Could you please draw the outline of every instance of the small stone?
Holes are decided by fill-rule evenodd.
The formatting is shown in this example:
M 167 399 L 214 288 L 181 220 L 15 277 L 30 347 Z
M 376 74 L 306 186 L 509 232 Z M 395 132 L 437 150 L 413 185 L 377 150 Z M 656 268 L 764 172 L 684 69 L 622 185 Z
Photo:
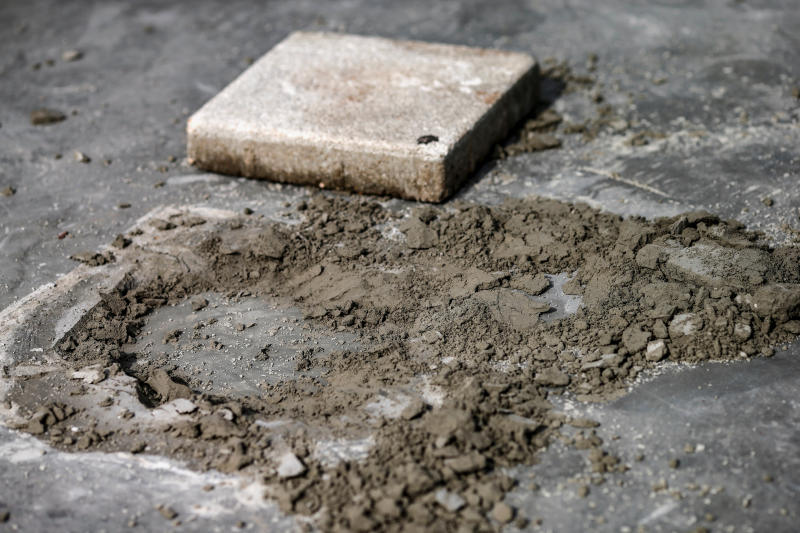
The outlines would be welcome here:
M 662 247 L 652 244 L 647 244 L 638 251 L 635 258 L 636 263 L 641 267 L 653 270 L 657 268 L 663 251 Z
M 146 450 L 147 444 L 143 441 L 139 441 L 132 444 L 129 450 L 131 454 L 137 454 L 142 452 Z
M 159 505 L 155 507 L 163 517 L 169 520 L 176 518 L 178 514 L 172 507 L 165 505 Z
M 7 523 L 10 518 L 10 512 L 7 510 L 3 510 L 5 511 L 0 511 L 0 523 Z
M 83 252 L 79 252 L 70 256 L 70 259 L 91 266 L 102 266 L 114 260 L 114 256 L 109 252 L 104 254 L 93 252 L 85 251 Z
M 652 490 L 653 492 L 657 492 L 668 489 L 668 484 L 666 480 L 662 478 L 652 485 Z
M 558 148 L 562 145 L 562 141 L 551 134 L 530 132 L 527 136 L 525 144 L 527 150 L 532 151 L 540 151 Z
M 294 453 L 288 452 L 280 456 L 277 471 L 278 476 L 283 479 L 296 477 L 301 475 L 306 472 L 306 466 Z
M 443 488 L 441 488 L 435 492 L 435 498 L 437 502 L 450 512 L 456 512 L 462 508 L 466 503 L 464 499 L 459 495 Z
M 623 333 L 622 342 L 626 349 L 631 353 L 635 353 L 644 349 L 652 335 L 649 331 L 642 331 L 638 325 L 634 325 L 627 328 Z
M 194 412 L 197 410 L 197 406 L 190 400 L 183 398 L 179 398 L 172 401 L 172 404 L 176 412 L 180 414 L 189 414 Z
M 667 328 L 663 321 L 659 319 L 654 322 L 652 329 L 654 336 L 658 339 L 664 339 L 668 337 L 668 333 Z
M 679 468 L 680 464 L 680 463 L 679 459 L 675 458 L 674 458 L 669 461 L 669 467 L 673 469 L 675 469 Z
M 172 342 L 177 342 L 183 334 L 183 331 L 179 329 L 174 329 L 167 332 L 164 337 L 163 342 L 165 344 Z
M 503 502 L 496 502 L 491 512 L 493 518 L 502 524 L 508 523 L 512 521 L 515 513 L 513 508 L 507 504 Z
M 375 503 L 374 509 L 377 514 L 390 518 L 399 518 L 402 512 L 395 499 L 389 498 L 382 498 Z
M 123 249 L 130 245 L 132 241 L 121 234 L 118 234 L 114 240 L 111 244 L 114 248 Z
M 680 235 L 688 226 L 688 218 L 685 216 L 680 216 L 670 227 L 670 232 L 674 235 Z
M 73 49 L 63 51 L 62 56 L 62 60 L 66 62 L 72 62 L 80 60 L 83 56 L 83 53 L 81 51 Z
M 160 219 L 154 219 L 150 221 L 150 225 L 157 230 L 162 231 L 173 230 L 171 229 L 177 228 L 175 224 L 166 220 Z
M 774 200 L 770 197 L 765 197 L 761 200 L 764 205 L 768 207 L 772 207 L 774 204 Z
M 74 159 L 78 162 L 82 163 L 87 164 L 91 162 L 91 158 L 85 154 L 79 151 L 75 151 L 73 155 L 74 155 Z
M 486 458 L 482 455 L 474 451 L 473 453 L 464 455 L 450 459 L 444 460 L 445 466 L 446 466 L 458 474 L 466 474 L 478 471 L 484 469 L 486 466 Z
M 534 379 L 535 383 L 548 386 L 564 386 L 568 385 L 570 381 L 570 377 L 555 367 L 549 367 L 542 370 L 537 373 Z
M 422 334 L 422 338 L 425 342 L 429 344 L 433 344 L 443 339 L 443 335 L 438 331 L 433 330 L 429 330 Z
M 192 393 L 191 389 L 187 386 L 183 384 L 173 380 L 167 371 L 163 369 L 158 369 L 151 372 L 147 384 L 165 401 L 171 401 L 180 398 L 189 398 Z
M 8 186 L 0 190 L 0 196 L 8 197 L 12 196 L 16 193 L 16 189 L 10 186 Z
M 113 403 L 113 398 L 109 397 L 107 397 L 99 402 L 98 401 L 98 406 L 103 407 L 109 407 L 114 404 Z
M 513 288 L 522 290 L 533 296 L 541 294 L 551 287 L 551 283 L 549 279 L 542 274 L 539 274 L 535 276 L 528 275 L 517 278 L 510 279 L 510 286 Z
M 406 420 L 411 420 L 418 417 L 425 412 L 427 406 L 425 402 L 418 398 L 414 398 L 403 410 L 401 414 L 402 418 Z
M 691 335 L 699 331 L 703 326 L 703 319 L 694 313 L 683 313 L 675 316 L 670 323 L 668 328 L 670 337 L 674 339 Z
M 583 485 L 578 488 L 577 493 L 578 497 L 582 498 L 586 498 L 589 494 L 590 490 L 589 486 L 585 485 Z
M 608 125 L 614 132 L 619 133 L 623 132 L 629 128 L 629 123 L 623 119 L 618 118 L 610 121 Z
M 586 418 L 573 418 L 569 420 L 568 424 L 573 427 L 578 428 L 584 428 L 586 429 L 599 427 L 600 423 L 594 420 Z
M 374 530 L 376 526 L 375 522 L 369 517 L 366 514 L 366 510 L 362 507 L 357 505 L 353 505 L 345 509 L 344 513 L 349 523 L 351 531 L 360 532 L 365 532 Z
M 421 250 L 430 248 L 434 246 L 438 243 L 438 236 L 436 231 L 417 218 L 412 218 L 404 224 L 402 228 L 406 236 L 406 243 L 409 248 Z
M 667 347 L 665 341 L 662 339 L 661 339 L 648 343 L 645 355 L 645 358 L 649 361 L 657 362 L 663 359 L 667 353 Z
M 207 299 L 199 297 L 192 300 L 191 305 L 192 311 L 196 312 L 204 309 L 209 303 Z
M 32 125 L 47 125 L 57 123 L 65 120 L 67 115 L 57 110 L 46 108 L 40 108 L 31 112 L 30 117 L 30 121 Z
M 734 336 L 737 340 L 742 341 L 746 341 L 751 337 L 752 333 L 752 329 L 750 325 L 746 323 L 742 322 L 737 322 L 734 327 Z

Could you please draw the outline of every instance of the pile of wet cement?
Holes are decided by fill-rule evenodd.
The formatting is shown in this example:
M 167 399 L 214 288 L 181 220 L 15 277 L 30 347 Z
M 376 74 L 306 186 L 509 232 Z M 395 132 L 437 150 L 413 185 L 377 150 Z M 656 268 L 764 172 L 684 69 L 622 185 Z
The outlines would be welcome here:
M 554 437 L 587 451 L 595 476 L 629 468 L 605 450 L 590 420 L 572 420 L 552 408 L 551 397 L 565 394 L 586 401 L 603 401 L 623 394 L 633 378 L 665 361 L 692 363 L 772 355 L 774 345 L 792 340 L 800 331 L 800 250 L 795 247 L 772 248 L 734 222 L 701 212 L 651 222 L 603 213 L 584 205 L 539 199 L 515 200 L 493 207 L 461 203 L 414 209 L 404 216 L 372 200 L 320 194 L 295 206 L 303 222 L 284 226 L 246 216 L 222 228 L 180 215 L 158 224 L 164 242 L 188 226 L 192 254 L 178 261 L 158 261 L 131 274 L 75 327 L 57 349 L 75 368 L 100 363 L 106 376 L 128 372 L 139 380 L 140 399 L 151 407 L 176 398 L 190 398 L 184 420 L 165 430 L 122 418 L 117 428 L 100 432 L 75 404 L 81 388 L 65 386 L 47 391 L 52 402 L 32 415 L 26 429 L 66 448 L 143 451 L 171 455 L 197 467 L 254 473 L 263 477 L 284 511 L 312 516 L 323 530 L 487 530 L 520 518 L 502 499 L 515 482 L 501 473 L 504 466 L 535 463 L 538 452 Z M 130 364 L 140 356 L 127 350 L 154 309 L 193 298 L 196 309 L 206 302 L 195 296 L 210 290 L 236 296 L 260 295 L 301 308 L 314 327 L 356 333 L 362 349 L 325 355 L 297 354 L 298 379 L 264 385 L 262 395 L 235 398 L 210 395 L 174 368 Z M 326 465 L 313 451 L 323 438 L 371 438 L 375 441 L 366 458 Z M 552 307 L 541 296 L 558 272 L 572 275 L 563 291 L 583 297 L 579 311 L 565 318 L 544 321 Z M 17 383 L 10 397 L 33 412 L 40 382 L 32 378 Z M 409 398 L 401 411 L 384 416 L 366 408 L 378 398 L 394 394 Z M 423 400 L 422 390 L 441 391 L 442 402 Z M 119 253 L 137 254 L 136 247 L 123 238 Z

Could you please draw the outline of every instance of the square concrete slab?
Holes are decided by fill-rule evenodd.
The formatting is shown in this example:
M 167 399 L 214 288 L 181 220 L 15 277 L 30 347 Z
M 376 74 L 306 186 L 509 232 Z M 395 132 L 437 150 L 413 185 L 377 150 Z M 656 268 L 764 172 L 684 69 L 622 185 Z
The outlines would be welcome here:
M 383 194 L 439 203 L 453 193 L 515 122 L 530 112 L 537 99 L 539 67 L 533 58 L 521 53 L 340 34 L 299 32 L 291 34 L 188 119 L 188 156 L 198 167 L 216 172 L 374 194 Z

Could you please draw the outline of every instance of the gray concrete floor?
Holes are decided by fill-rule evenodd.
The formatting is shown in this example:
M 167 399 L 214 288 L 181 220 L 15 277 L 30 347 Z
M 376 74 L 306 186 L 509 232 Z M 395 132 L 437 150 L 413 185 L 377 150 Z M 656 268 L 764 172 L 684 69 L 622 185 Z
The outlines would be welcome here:
M 298 29 L 329 30 L 503 48 L 566 59 L 580 71 L 589 53 L 598 53 L 598 91 L 626 120 L 665 135 L 642 148 L 625 145 L 626 135 L 607 134 L 586 145 L 575 135 L 559 150 L 525 155 L 486 165 L 458 197 L 488 203 L 528 193 L 583 201 L 617 213 L 656 216 L 698 207 L 741 220 L 782 243 L 786 238 L 782 225 L 800 226 L 800 103 L 791 90 L 800 85 L 800 12 L 794 0 L 649 1 L 380 2 L 73 2 L 7 0 L 0 7 L 0 188 L 14 186 L 16 195 L 0 198 L 0 309 L 74 268 L 68 255 L 106 243 L 154 207 L 167 204 L 203 205 L 240 211 L 245 207 L 275 218 L 281 202 L 306 193 L 303 189 L 200 173 L 183 164 L 185 118 L 289 32 Z M 543 530 L 690 531 L 702 524 L 714 531 L 796 531 L 800 502 L 800 346 L 796 342 L 769 360 L 670 369 L 609 406 L 564 405 L 600 419 L 609 447 L 628 461 L 646 449 L 645 468 L 593 488 L 587 498 L 577 498 L 574 491 L 585 471 L 584 456 L 551 447 L 534 469 L 515 472 L 524 483 L 510 498 L 532 519 L 543 518 Z M 40 531 L 120 530 L 135 514 L 145 531 L 164 527 L 154 507 L 166 494 L 181 495 L 175 504 L 194 519 L 183 528 L 229 530 L 241 519 L 255 529 L 284 529 L 290 521 L 230 478 L 228 492 L 204 493 L 202 479 L 163 459 L 57 453 L 12 431 L 0 427 L 0 503 L 12 510 L 11 520 L 0 528 Z M 552 105 L 571 122 L 591 116 L 595 109 L 585 93 L 560 95 Z M 29 111 L 43 105 L 70 113 L 65 122 L 45 127 L 30 126 Z M 78 62 L 63 62 L 62 51 L 77 48 L 85 54 Z M 89 165 L 74 161 L 75 149 L 91 157 Z M 674 457 L 682 462 L 677 470 L 667 465 Z M 767 195 L 775 200 L 771 208 L 761 202 Z M 652 491 L 662 478 L 668 489 Z M 192 504 L 209 510 L 191 514 Z M 540 489 L 527 489 L 534 478 Z

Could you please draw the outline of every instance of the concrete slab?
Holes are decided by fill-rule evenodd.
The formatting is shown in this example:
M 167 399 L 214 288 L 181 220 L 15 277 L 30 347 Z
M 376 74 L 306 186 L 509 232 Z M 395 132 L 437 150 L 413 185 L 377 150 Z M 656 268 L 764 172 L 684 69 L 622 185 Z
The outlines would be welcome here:
M 375 194 L 383 194 L 437 203 L 449 197 L 515 123 L 530 111 L 538 98 L 538 65 L 530 55 L 494 50 L 328 33 L 295 32 L 285 39 L 188 119 L 188 155 L 198 167 L 217 172 Z

